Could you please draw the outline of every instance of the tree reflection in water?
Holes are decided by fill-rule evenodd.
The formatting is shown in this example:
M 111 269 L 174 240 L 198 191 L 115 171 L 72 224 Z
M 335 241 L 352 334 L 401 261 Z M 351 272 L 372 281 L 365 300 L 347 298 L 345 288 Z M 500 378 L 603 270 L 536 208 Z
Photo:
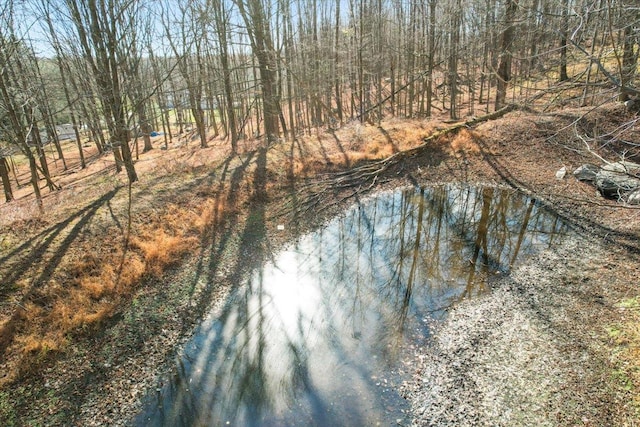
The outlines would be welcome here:
M 569 230 L 560 220 L 523 195 L 505 189 L 446 186 L 433 189 L 409 189 L 381 194 L 363 201 L 316 232 L 308 234 L 252 274 L 250 279 L 233 294 L 222 312 L 202 324 L 180 358 L 174 379 L 153 399 L 135 422 L 140 425 L 280 425 L 392 425 L 402 416 L 403 402 L 392 385 L 402 380 L 398 372 L 399 352 L 413 342 L 423 343 L 429 334 L 426 319 L 441 318 L 455 301 L 489 291 L 492 276 L 505 274 L 522 255 L 550 245 Z

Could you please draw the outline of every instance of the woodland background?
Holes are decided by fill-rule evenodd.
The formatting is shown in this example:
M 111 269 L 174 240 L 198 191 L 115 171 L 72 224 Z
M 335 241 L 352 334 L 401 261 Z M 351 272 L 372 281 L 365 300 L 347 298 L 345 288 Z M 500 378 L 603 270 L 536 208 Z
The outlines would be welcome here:
M 12 200 L 11 155 L 19 153 L 29 161 L 33 190 L 42 210 L 40 180 L 44 178 L 50 191 L 58 187 L 50 176 L 45 145 L 51 143 L 64 163 L 61 134 L 76 140 L 80 167 L 85 168 L 84 141 L 89 139 L 99 154 L 112 151 L 118 172 L 124 168 L 131 183 L 138 179 L 134 161 L 141 143 L 145 151 L 152 148 L 150 135 L 164 134 L 165 148 L 175 135 L 190 132 L 203 148 L 211 138 L 224 138 L 235 153 L 241 139 L 263 137 L 268 141 L 294 137 L 319 127 L 336 128 L 349 121 L 379 123 L 384 117 L 427 118 L 445 112 L 451 120 L 491 112 L 511 103 L 525 105 L 546 96 L 548 88 L 562 88 L 546 98 L 546 109 L 568 105 L 595 106 L 614 99 L 625 101 L 639 94 L 636 88 L 640 32 L 640 7 L 632 0 L 404 0 L 329 1 L 221 0 L 157 1 L 135 0 L 13 0 L 4 2 L 0 10 L 0 148 L 0 169 L 6 201 Z

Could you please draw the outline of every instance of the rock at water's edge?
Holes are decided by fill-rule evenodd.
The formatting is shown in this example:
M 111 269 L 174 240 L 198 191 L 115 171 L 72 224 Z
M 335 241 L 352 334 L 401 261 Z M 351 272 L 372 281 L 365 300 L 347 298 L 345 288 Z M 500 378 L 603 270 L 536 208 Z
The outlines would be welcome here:
M 595 183 L 596 176 L 601 169 L 597 166 L 589 164 L 584 164 L 576 169 L 573 173 L 574 177 L 580 181 L 592 183 Z
M 640 189 L 637 189 L 628 194 L 628 195 L 626 199 L 626 202 L 631 205 L 640 205 Z
M 596 175 L 595 180 L 595 185 L 602 195 L 606 197 L 617 198 L 621 198 L 624 194 L 640 188 L 640 179 L 637 177 L 640 172 L 640 165 L 629 162 L 615 162 L 602 167 Z

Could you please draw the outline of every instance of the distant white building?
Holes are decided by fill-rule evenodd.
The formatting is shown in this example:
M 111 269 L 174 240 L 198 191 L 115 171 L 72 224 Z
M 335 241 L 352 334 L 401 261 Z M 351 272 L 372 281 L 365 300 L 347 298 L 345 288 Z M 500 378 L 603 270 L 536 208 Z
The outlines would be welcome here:
M 72 124 L 64 124 L 60 125 L 55 125 L 56 132 L 58 136 L 58 139 L 62 141 L 62 140 L 71 139 L 75 138 L 75 132 Z

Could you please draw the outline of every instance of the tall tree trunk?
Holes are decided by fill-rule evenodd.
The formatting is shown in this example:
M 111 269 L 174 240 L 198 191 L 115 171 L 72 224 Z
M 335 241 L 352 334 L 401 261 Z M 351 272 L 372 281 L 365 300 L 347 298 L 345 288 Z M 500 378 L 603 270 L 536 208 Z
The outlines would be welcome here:
M 457 110 L 458 78 L 458 54 L 460 37 L 461 15 L 462 13 L 460 0 L 458 0 L 454 7 L 451 26 L 448 72 L 448 81 L 450 96 L 450 118 L 455 121 L 458 117 Z
M 529 33 L 530 35 L 530 39 L 529 58 L 527 74 L 529 76 L 534 72 L 538 64 L 538 59 L 537 57 L 539 48 L 538 43 L 539 43 L 538 28 L 538 15 L 540 12 L 538 11 L 541 0 L 533 0 L 533 4 L 531 8 L 528 23 L 530 27 Z
M 227 127 L 229 131 L 231 148 L 234 154 L 237 150 L 238 134 L 236 114 L 234 106 L 233 88 L 231 77 L 232 72 L 229 59 L 229 52 L 227 36 L 228 34 L 228 13 L 224 9 L 224 2 L 220 0 L 212 0 L 215 23 L 217 31 L 218 44 L 220 52 L 220 63 L 222 68 L 222 72 L 224 93 L 224 97 L 226 105 Z
M 34 122 L 32 129 L 32 140 L 36 150 L 40 164 L 40 168 L 46 180 L 48 187 L 50 191 L 54 191 L 55 187 L 51 179 L 50 173 L 46 156 L 43 145 L 43 142 L 40 135 L 38 126 Z
M 339 52 L 340 42 L 340 34 L 341 30 L 340 25 L 341 20 L 340 13 L 340 1 L 336 1 L 335 23 L 334 44 L 334 59 L 333 57 L 334 75 L 333 83 L 335 94 L 337 115 L 338 115 L 339 124 L 342 125 L 343 121 L 342 92 L 339 75 L 340 65 L 340 56 Z
M 132 183 L 138 180 L 137 173 L 134 166 L 131 150 L 129 144 L 129 133 L 126 127 L 119 127 L 119 133 L 116 140 L 120 142 L 119 150 L 114 149 L 114 153 L 121 153 L 121 158 L 126 170 L 128 179 L 130 183 Z
M 295 137 L 299 123 L 297 123 L 294 108 L 293 69 L 294 66 L 293 61 L 293 24 L 291 14 L 290 2 L 287 0 L 283 0 L 279 3 L 284 15 L 284 30 L 283 34 L 285 59 L 287 68 L 285 78 L 289 126 L 289 136 L 292 141 L 296 138 Z
M 12 191 L 12 188 L 9 175 L 9 167 L 5 157 L 0 157 L 0 177 L 2 181 L 6 202 L 10 202 L 14 199 Z
M 138 103 L 137 108 L 137 113 L 139 122 L 140 130 L 142 134 L 144 145 L 143 152 L 147 152 L 153 149 L 150 135 L 152 130 L 151 125 L 147 117 L 146 110 L 144 103 Z
M 435 61 L 434 59 L 435 53 L 435 42 L 436 20 L 436 12 L 437 0 L 429 0 L 429 29 L 428 52 L 427 74 L 426 101 L 426 110 L 425 112 L 427 117 L 431 117 L 432 112 L 433 90 L 433 85 Z
M 417 6 L 415 2 L 411 2 L 410 6 L 409 21 L 409 27 L 407 45 L 407 67 L 409 83 L 407 92 L 406 111 L 406 117 L 413 117 L 414 113 L 415 91 L 415 80 L 412 76 L 415 66 L 416 51 L 415 42 L 415 36 L 418 17 L 416 11 Z
M 640 8 L 632 9 L 630 5 L 626 8 L 629 8 L 629 22 L 625 25 L 623 33 L 623 53 L 622 62 L 621 83 L 622 89 L 620 93 L 619 100 L 623 102 L 630 99 L 630 94 L 627 87 L 632 85 L 636 72 L 639 53 L 634 51 L 634 46 L 638 41 L 637 34 L 634 34 L 634 24 L 637 25 L 640 17 Z
M 197 131 L 200 139 L 200 148 L 208 148 L 207 135 L 207 129 L 205 121 L 205 116 L 202 104 L 203 102 L 203 93 L 204 89 L 203 78 L 204 68 L 202 62 L 202 57 L 203 53 L 200 49 L 200 41 L 196 45 L 196 66 L 195 71 L 197 76 L 195 80 L 196 87 L 194 97 L 192 98 L 192 110 L 196 124 Z M 190 89 L 189 94 L 193 93 Z
M 263 6 L 260 0 L 236 0 L 250 37 L 253 52 L 257 60 L 260 74 L 260 84 L 262 91 L 262 110 L 264 118 L 264 126 L 267 143 L 274 141 L 279 137 L 279 116 L 280 108 L 277 87 L 275 54 L 268 20 Z
M 497 72 L 497 80 L 496 95 L 495 110 L 498 110 L 504 106 L 506 102 L 506 96 L 508 84 L 511 78 L 512 48 L 515 30 L 514 20 L 518 5 L 517 0 L 505 0 L 505 11 L 502 35 L 501 38 L 499 62 Z
M 39 211 L 41 214 L 44 213 L 44 207 L 40 190 L 39 183 L 39 178 L 37 170 L 37 166 L 36 161 L 29 148 L 25 152 L 28 158 L 30 168 L 31 178 L 31 182 Z
M 560 58 L 560 66 L 559 81 L 562 82 L 569 80 L 567 72 L 567 53 L 569 18 L 568 19 L 569 0 L 563 0 L 562 4 L 561 19 L 561 35 Z

